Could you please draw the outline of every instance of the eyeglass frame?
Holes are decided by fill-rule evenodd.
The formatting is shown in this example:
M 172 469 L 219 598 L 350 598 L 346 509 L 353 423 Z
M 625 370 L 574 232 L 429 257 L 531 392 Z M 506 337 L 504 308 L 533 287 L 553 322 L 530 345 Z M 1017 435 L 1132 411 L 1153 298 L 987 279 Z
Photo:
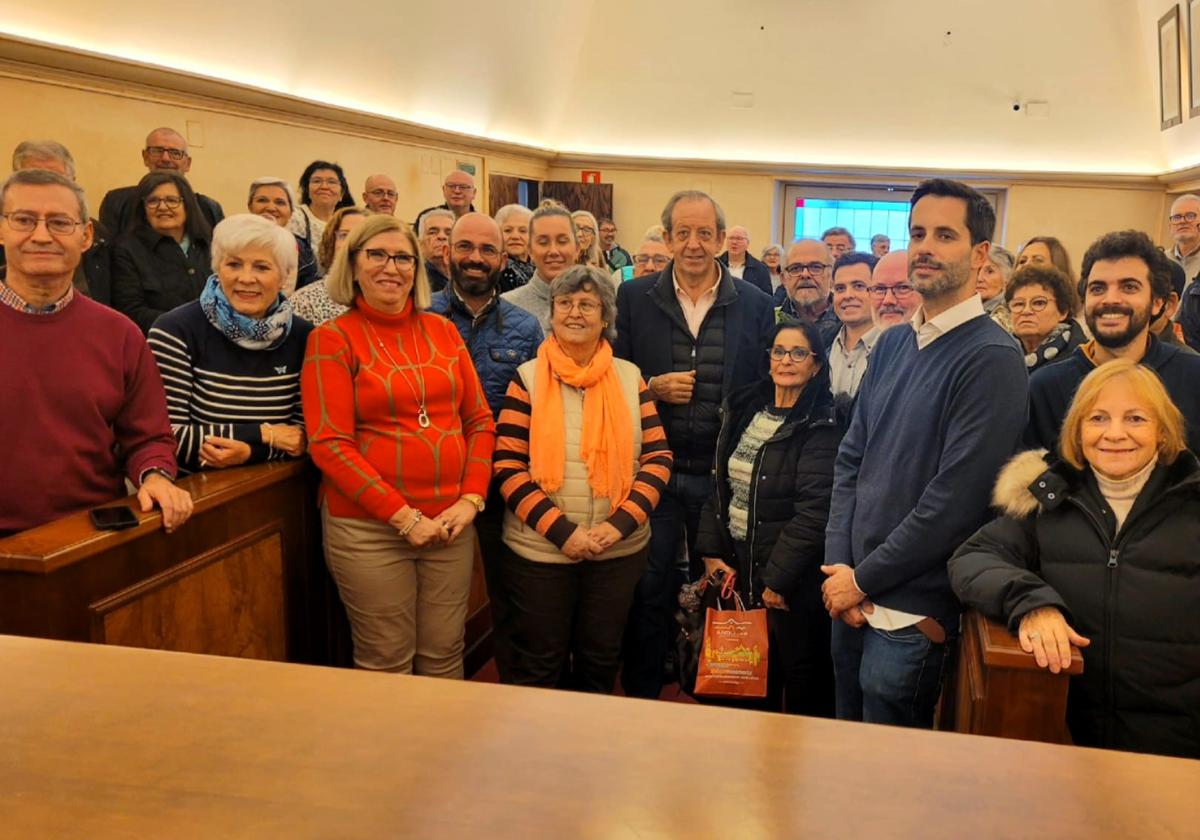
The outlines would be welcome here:
M 910 298 L 917 290 L 911 283 L 900 283 L 890 286 L 881 283 L 868 286 L 867 291 L 872 298 L 880 301 L 884 300 L 889 292 L 898 300 Z
M 1032 313 L 1037 314 L 1045 311 L 1051 302 L 1052 298 L 1048 296 L 1033 298 L 1028 301 L 1019 301 L 1023 305 L 1018 309 L 1011 300 L 1008 304 L 1009 311 L 1016 314 L 1024 313 L 1027 310 Z
M 452 244 L 451 250 L 458 255 L 463 257 L 468 256 L 478 250 L 481 255 L 487 259 L 492 260 L 497 260 L 504 253 L 501 249 L 489 244 L 479 245 L 475 245 L 465 240 L 460 240 Z M 484 249 L 491 249 L 490 251 Z
M 19 210 L 12 213 L 0 213 L 0 218 L 4 218 L 14 231 L 22 233 L 30 233 L 36 230 L 39 223 L 44 224 L 50 234 L 61 236 L 68 236 L 73 234 L 77 228 L 86 225 L 87 221 L 78 221 L 67 216 L 58 215 L 54 216 L 37 216 L 31 213 L 24 213 Z M 12 220 L 12 216 L 21 216 L 32 220 L 32 224 L 26 227 L 14 224 Z M 68 230 L 57 231 L 51 226 L 51 222 L 64 224 L 68 223 L 72 226 Z
M 354 254 L 362 253 L 368 263 L 377 268 L 386 269 L 387 263 L 393 263 L 399 272 L 407 268 L 415 268 L 417 260 L 416 255 L 404 252 L 389 255 L 383 248 L 360 248 L 354 250 Z M 374 254 L 382 255 L 382 257 L 371 256 Z M 407 265 L 403 264 L 405 260 L 409 261 Z
M 176 149 L 168 147 L 158 146 L 146 146 L 142 153 L 153 158 L 161 158 L 164 152 L 172 160 L 178 162 L 190 156 L 186 149 Z
M 1168 221 L 1172 224 L 1191 223 L 1200 218 L 1200 214 L 1193 212 L 1186 213 L 1182 213 L 1172 214 L 1168 217 Z
M 791 361 L 800 364 L 812 356 L 815 360 L 815 355 L 811 349 L 798 347 L 790 348 L 784 348 L 776 345 L 767 349 L 767 354 L 772 360 L 781 361 L 786 357 L 790 357 Z
M 832 268 L 832 264 L 812 262 L 810 263 L 793 263 L 783 267 L 781 271 L 792 279 L 802 277 L 806 270 L 814 278 L 822 276 Z M 819 270 L 816 266 L 820 266 Z

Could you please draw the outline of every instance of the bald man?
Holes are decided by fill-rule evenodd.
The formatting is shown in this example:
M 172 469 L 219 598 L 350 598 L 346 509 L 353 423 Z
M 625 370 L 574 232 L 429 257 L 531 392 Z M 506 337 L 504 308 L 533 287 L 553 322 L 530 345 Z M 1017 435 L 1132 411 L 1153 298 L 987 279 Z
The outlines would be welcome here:
M 469 212 L 475 212 L 473 201 L 476 195 L 476 189 L 474 177 L 470 173 L 457 169 L 446 175 L 442 187 L 444 203 L 435 207 L 427 208 L 418 215 L 414 226 L 419 228 L 423 216 L 432 209 L 450 210 L 455 218 L 459 218 Z
M 748 252 L 750 237 L 748 230 L 744 226 L 734 225 L 728 228 L 726 236 L 726 251 L 718 259 L 729 268 L 731 275 L 754 285 L 769 295 L 773 293 L 770 270 L 767 266 Z
M 908 253 L 903 251 L 891 251 L 878 261 L 872 274 L 871 284 L 868 288 L 873 320 L 876 326 L 882 331 L 896 325 L 910 322 L 923 300 L 909 279 Z
M 385 215 L 393 215 L 397 205 L 398 195 L 398 189 L 393 179 L 384 174 L 375 174 L 368 177 L 365 182 L 362 198 L 365 207 L 373 213 Z
M 147 137 L 141 155 L 148 172 L 165 171 L 176 172 L 185 176 L 189 173 L 192 161 L 186 140 L 177 130 L 167 127 L 154 129 Z M 114 236 L 119 235 L 128 227 L 133 215 L 132 200 L 136 191 L 136 185 L 111 190 L 103 198 L 100 208 L 100 220 Z M 196 198 L 210 225 L 214 226 L 224 218 L 223 210 L 215 200 L 197 192 Z

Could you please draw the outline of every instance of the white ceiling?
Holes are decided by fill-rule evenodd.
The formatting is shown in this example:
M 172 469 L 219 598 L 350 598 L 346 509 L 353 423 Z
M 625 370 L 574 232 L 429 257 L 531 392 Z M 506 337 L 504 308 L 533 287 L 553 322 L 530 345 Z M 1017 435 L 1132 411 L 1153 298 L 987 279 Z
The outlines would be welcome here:
M 263 3 L 58 0 L 52 3 L 0 0 L 0 32 L 203 74 L 448 129 L 567 152 L 827 164 L 1152 174 L 1200 160 L 1200 129 L 1159 133 L 1154 22 L 1170 4 L 1157 0 L 670 0 L 462 0 L 439 3 L 296 0 Z M 1012 111 L 1014 101 L 1048 102 L 1045 117 Z M 753 107 L 734 108 L 733 93 L 752 93 Z

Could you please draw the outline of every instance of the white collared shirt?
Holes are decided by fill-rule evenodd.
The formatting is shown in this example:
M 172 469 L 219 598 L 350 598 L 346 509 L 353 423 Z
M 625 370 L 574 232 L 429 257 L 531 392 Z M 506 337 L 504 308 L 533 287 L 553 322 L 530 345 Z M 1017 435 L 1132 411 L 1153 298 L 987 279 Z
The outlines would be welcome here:
M 700 329 L 706 316 L 714 304 L 720 284 L 721 276 L 719 272 L 716 280 L 710 288 L 701 294 L 697 301 L 693 301 L 688 292 L 681 287 L 673 271 L 673 282 L 676 297 L 683 312 L 685 320 L 694 339 L 698 338 Z
M 937 339 L 973 319 L 986 314 L 980 294 L 976 293 L 968 299 L 953 306 L 932 319 L 926 321 L 924 307 L 920 307 L 912 319 L 911 324 L 917 335 L 918 350 L 923 350 Z
M 878 327 L 874 327 L 860 337 L 855 345 L 847 350 L 845 345 L 847 329 L 844 325 L 836 334 L 829 356 L 829 365 L 832 394 L 846 394 L 852 397 L 856 394 L 865 374 L 869 356 L 882 331 Z

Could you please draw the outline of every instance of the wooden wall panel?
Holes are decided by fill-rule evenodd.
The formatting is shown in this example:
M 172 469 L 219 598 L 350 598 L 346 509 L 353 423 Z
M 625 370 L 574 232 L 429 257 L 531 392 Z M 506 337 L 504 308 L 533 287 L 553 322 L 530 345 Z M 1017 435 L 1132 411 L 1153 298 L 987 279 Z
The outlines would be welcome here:
M 494 217 L 497 211 L 502 207 L 509 204 L 518 203 L 518 193 L 519 179 L 514 176 L 490 174 L 488 180 L 488 214 Z
M 541 192 L 543 198 L 551 198 L 563 203 L 570 211 L 585 210 L 590 212 L 597 218 L 613 218 L 613 184 L 591 184 L 557 181 L 544 181 Z
M 100 643 L 271 660 L 287 660 L 282 525 L 273 523 L 119 592 L 92 605 L 93 641 Z

